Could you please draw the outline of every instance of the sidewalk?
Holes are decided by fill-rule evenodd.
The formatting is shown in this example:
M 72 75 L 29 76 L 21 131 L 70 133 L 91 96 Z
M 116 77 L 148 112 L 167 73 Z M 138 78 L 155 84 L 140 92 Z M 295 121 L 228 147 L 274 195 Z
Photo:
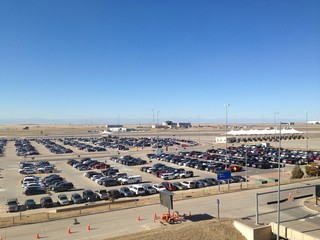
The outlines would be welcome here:
M 311 197 L 313 198 L 310 198 L 306 200 L 305 200 L 303 204 L 306 209 L 313 212 L 318 213 L 320 213 L 320 198 L 318 201 L 318 205 L 316 205 L 316 201 L 315 197 Z

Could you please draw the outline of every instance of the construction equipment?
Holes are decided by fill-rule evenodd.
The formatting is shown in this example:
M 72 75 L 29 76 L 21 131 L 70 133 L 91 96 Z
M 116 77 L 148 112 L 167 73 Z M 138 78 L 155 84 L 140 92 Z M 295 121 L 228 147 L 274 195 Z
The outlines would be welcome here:
M 176 211 L 173 211 L 171 214 L 170 211 L 167 213 L 165 213 L 161 215 L 161 220 L 162 220 L 170 224 L 179 223 L 181 223 L 183 219 L 183 216 L 179 215 L 180 214 Z

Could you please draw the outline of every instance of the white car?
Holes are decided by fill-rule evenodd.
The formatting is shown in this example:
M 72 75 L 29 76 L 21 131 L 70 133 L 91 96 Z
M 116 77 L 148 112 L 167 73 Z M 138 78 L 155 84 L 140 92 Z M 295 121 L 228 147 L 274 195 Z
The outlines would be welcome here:
M 29 167 L 26 167 L 22 169 L 19 169 L 19 173 L 22 174 L 35 174 L 36 172 L 37 171 L 33 168 Z
M 152 187 L 153 186 L 149 184 L 145 184 L 143 185 L 142 185 L 146 192 L 146 193 L 151 195 L 152 194 L 156 194 L 157 192 L 157 190 L 156 189 Z
M 138 196 L 142 196 L 146 194 L 146 192 L 144 188 L 140 185 L 133 185 L 129 187 L 129 189 L 132 193 L 133 192 L 134 195 Z
M 167 189 L 160 184 L 153 184 L 152 186 L 157 192 L 162 191 Z
M 68 205 L 69 203 L 69 201 L 66 195 L 64 194 L 59 194 L 57 198 L 58 200 L 58 204 L 61 205 Z

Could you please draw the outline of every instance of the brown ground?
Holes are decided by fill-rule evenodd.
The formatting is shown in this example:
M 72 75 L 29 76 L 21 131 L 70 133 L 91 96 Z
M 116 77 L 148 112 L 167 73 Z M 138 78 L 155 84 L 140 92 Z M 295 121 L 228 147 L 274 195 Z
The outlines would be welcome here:
M 169 225 L 158 229 L 145 231 L 140 233 L 133 234 L 121 236 L 121 239 L 132 240 L 148 240 L 152 239 L 163 240 L 173 239 L 178 240 L 192 240 L 199 239 L 204 240 L 208 239 L 221 240 L 245 240 L 245 238 L 233 225 L 233 221 L 229 220 L 226 220 L 219 222 L 216 220 L 205 220 L 207 221 L 195 222 L 184 222 L 179 224 Z M 114 238 L 108 238 L 108 240 L 118 240 L 119 236 Z

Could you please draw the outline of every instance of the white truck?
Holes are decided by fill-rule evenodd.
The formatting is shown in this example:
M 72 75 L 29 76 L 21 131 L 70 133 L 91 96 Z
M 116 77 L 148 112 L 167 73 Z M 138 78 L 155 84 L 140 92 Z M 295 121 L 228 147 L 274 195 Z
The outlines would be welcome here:
M 129 176 L 121 178 L 118 178 L 118 182 L 119 181 L 121 185 L 128 184 L 138 184 L 142 182 L 142 178 L 141 175 L 137 175 L 133 176 Z

